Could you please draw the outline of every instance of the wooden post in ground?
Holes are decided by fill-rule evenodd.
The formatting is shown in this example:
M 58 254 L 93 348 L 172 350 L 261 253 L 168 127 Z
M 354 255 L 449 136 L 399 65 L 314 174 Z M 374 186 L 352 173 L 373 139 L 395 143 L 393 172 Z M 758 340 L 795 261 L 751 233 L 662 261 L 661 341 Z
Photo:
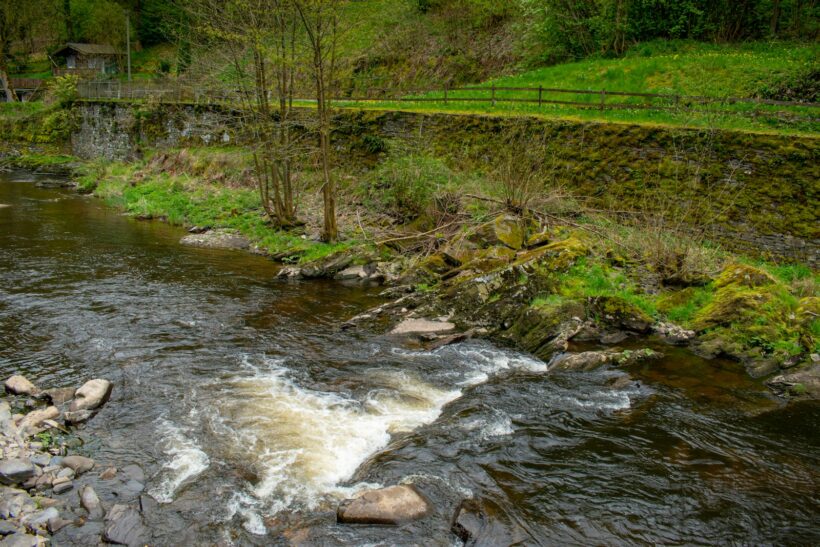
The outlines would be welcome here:
M 600 103 L 600 110 L 603 111 L 605 107 L 606 94 L 606 90 L 601 90 Z
M 492 106 L 495 107 L 496 105 L 496 90 L 494 82 L 492 85 Z
M 445 84 L 444 91 L 444 103 L 447 104 L 448 102 L 448 88 Z
M 543 91 L 543 87 L 544 86 L 540 85 L 539 86 L 538 102 L 539 110 L 542 105 Z

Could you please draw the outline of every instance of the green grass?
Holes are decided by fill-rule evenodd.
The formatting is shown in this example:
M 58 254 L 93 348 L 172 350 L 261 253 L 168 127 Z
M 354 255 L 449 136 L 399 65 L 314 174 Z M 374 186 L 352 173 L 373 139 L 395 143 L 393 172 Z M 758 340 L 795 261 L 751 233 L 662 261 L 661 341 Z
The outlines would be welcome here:
M 605 96 L 605 104 L 625 103 L 636 107 L 598 110 L 602 95 L 574 94 L 543 92 L 542 99 L 587 103 L 591 108 L 550 104 L 506 102 L 491 103 L 492 87 L 552 88 L 682 95 L 716 97 L 752 97 L 775 81 L 818 66 L 818 47 L 814 45 L 782 43 L 756 43 L 736 45 L 719 45 L 690 42 L 648 43 L 621 59 L 593 59 L 538 69 L 477 84 L 479 90 L 449 91 L 446 105 L 442 92 L 412 95 L 407 98 L 440 99 L 432 102 L 390 101 L 358 103 L 366 108 L 516 115 L 523 114 L 579 120 L 620 122 L 814 134 L 820 132 L 816 109 L 805 107 L 784 107 L 742 103 L 703 105 L 694 102 L 612 96 Z M 496 98 L 538 100 L 538 91 L 496 91 Z M 636 108 L 644 103 L 671 110 L 649 110 Z M 342 102 L 342 106 L 356 106 L 354 102 Z M 459 98 L 483 101 L 452 101 Z M 653 47 L 662 51 L 653 55 Z
M 582 259 L 566 272 L 559 274 L 559 295 L 563 297 L 584 300 L 591 297 L 618 297 L 653 317 L 658 315 L 657 307 L 653 299 L 641 291 L 639 287 L 620 270 L 610 268 L 603 264 Z
M 139 218 L 163 220 L 175 225 L 194 225 L 233 229 L 247 237 L 261 249 L 273 255 L 281 255 L 288 257 L 287 261 L 306 263 L 349 249 L 361 246 L 361 242 L 352 239 L 334 244 L 328 244 L 305 239 L 299 234 L 279 230 L 268 223 L 263 212 L 257 190 L 248 188 L 233 188 L 205 183 L 188 175 L 150 174 L 136 184 L 131 184 L 141 165 L 114 163 L 104 165 L 99 163 L 89 167 L 79 181 L 80 187 L 88 190 L 93 188 L 95 195 L 103 199 L 110 205 Z

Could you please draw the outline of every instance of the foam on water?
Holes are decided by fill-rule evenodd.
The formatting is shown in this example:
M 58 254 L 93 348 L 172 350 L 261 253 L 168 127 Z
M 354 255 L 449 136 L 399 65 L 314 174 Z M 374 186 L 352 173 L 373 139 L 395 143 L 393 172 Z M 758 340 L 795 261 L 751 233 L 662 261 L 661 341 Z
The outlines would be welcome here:
M 161 503 L 168 503 L 172 501 L 177 490 L 186 482 L 194 478 L 207 469 L 210 463 L 209 457 L 189 434 L 181 427 L 166 419 L 162 418 L 158 421 L 157 430 L 161 437 L 165 455 L 169 459 L 164 463 L 158 478 L 153 481 L 157 485 L 149 490 L 149 494 Z

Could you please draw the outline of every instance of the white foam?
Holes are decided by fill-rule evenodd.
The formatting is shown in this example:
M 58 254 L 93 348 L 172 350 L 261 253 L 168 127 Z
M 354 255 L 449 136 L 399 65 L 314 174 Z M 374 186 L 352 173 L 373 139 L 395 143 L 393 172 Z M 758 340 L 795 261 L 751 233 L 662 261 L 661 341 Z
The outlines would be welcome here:
M 165 419 L 159 419 L 157 429 L 161 436 L 165 454 L 169 458 L 164 465 L 159 475 L 158 484 L 149 491 L 150 495 L 160 503 L 168 503 L 172 501 L 177 490 L 187 481 L 197 476 L 207 469 L 210 463 L 208 456 L 194 440 L 188 436 L 182 428 Z
M 581 408 L 588 408 L 597 410 L 614 411 L 627 409 L 631 407 L 631 400 L 628 394 L 620 391 L 607 391 L 605 392 L 598 392 L 591 396 L 587 396 L 584 398 L 572 396 L 561 396 L 559 401 Z M 550 407 L 555 403 L 547 403 Z
M 369 485 L 342 487 L 337 485 L 350 479 L 364 461 L 387 446 L 393 434 L 412 430 L 438 418 L 444 405 L 460 396 L 462 392 L 438 389 L 405 372 L 374 372 L 372 376 L 381 387 L 372 391 L 361 401 L 339 393 L 309 389 L 293 380 L 288 370 L 276 362 L 267 361 L 267 366 L 253 367 L 253 375 L 229 380 L 230 399 L 222 402 L 213 428 L 219 433 L 231 435 L 230 443 L 244 448 L 246 458 L 255 458 L 256 482 L 248 489 L 254 499 L 265 501 L 265 511 L 270 514 L 295 505 L 312 509 L 328 497 L 348 496 Z M 246 513 L 253 507 L 247 498 L 234 501 L 235 512 L 241 513 L 249 528 L 255 526 Z
M 480 439 L 487 440 L 496 437 L 511 435 L 514 431 L 511 418 L 505 412 L 495 410 L 491 417 L 478 417 L 469 419 L 462 423 L 462 428 L 471 432 L 475 432 Z

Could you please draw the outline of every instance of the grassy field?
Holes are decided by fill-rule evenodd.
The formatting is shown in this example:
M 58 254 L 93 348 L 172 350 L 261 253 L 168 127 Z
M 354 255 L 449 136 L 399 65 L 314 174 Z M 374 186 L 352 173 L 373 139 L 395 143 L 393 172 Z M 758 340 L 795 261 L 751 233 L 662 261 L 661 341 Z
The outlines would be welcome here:
M 609 95 L 604 97 L 604 105 L 626 104 L 634 107 L 598 110 L 602 94 L 541 93 L 541 99 L 585 103 L 591 107 L 523 102 L 491 102 L 494 87 L 534 88 L 532 91 L 495 91 L 495 98 L 538 101 L 537 87 L 617 92 L 646 93 L 722 98 L 729 97 L 745 98 L 757 96 L 774 84 L 818 68 L 820 49 L 814 45 L 779 43 L 759 43 L 729 46 L 686 42 L 657 42 L 638 46 L 626 57 L 619 59 L 595 59 L 543 68 L 478 84 L 473 90 L 448 90 L 446 104 L 442 92 L 405 96 L 410 99 L 420 98 L 426 101 L 384 101 L 361 103 L 341 103 L 345 105 L 364 104 L 369 108 L 503 114 L 526 114 L 584 120 L 593 120 L 780 132 L 813 133 L 820 131 L 820 116 L 816 108 L 775 106 L 740 103 L 701 104 L 696 101 L 626 97 Z M 655 110 L 642 109 L 642 104 L 659 108 Z

